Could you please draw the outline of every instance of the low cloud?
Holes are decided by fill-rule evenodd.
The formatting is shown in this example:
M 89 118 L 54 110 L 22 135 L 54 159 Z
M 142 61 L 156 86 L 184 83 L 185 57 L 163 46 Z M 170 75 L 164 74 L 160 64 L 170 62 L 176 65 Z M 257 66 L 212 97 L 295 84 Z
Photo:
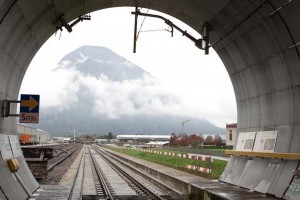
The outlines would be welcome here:
M 111 81 L 103 74 L 99 78 L 85 75 L 71 68 L 67 69 L 59 68 L 40 79 L 37 88 L 37 92 L 41 94 L 41 107 L 56 107 L 63 111 L 69 109 L 74 109 L 73 105 L 79 104 L 79 95 L 83 96 L 85 95 L 90 98 L 90 102 L 93 106 L 93 113 L 90 113 L 95 116 L 100 115 L 112 119 L 120 118 L 124 116 L 129 116 L 143 114 L 155 116 L 170 115 L 181 115 L 187 118 L 200 118 L 205 119 L 218 126 L 223 127 L 225 123 L 229 121 L 228 116 L 235 115 L 232 105 L 227 105 L 229 101 L 225 94 L 218 92 L 223 97 L 219 98 L 212 95 L 208 96 L 196 89 L 188 88 L 188 93 L 186 92 L 187 88 L 176 88 L 164 85 L 150 76 L 146 75 L 142 79 L 119 81 Z
M 93 115 L 103 115 L 109 118 L 119 118 L 123 116 L 130 115 L 144 114 L 153 115 L 175 115 L 182 114 L 180 111 L 183 103 L 176 94 L 170 92 L 154 79 L 146 75 L 142 79 L 134 80 L 128 80 L 120 82 L 109 80 L 104 74 L 98 78 L 91 76 L 83 76 L 80 72 L 70 69 L 59 69 L 52 72 L 40 85 L 44 87 L 39 88 L 39 91 L 42 97 L 47 97 L 43 99 L 43 107 L 58 107 L 62 110 L 71 108 L 72 105 L 78 103 L 78 98 L 80 93 L 87 94 L 91 97 L 91 103 L 94 104 Z M 48 87 L 45 90 L 44 86 Z

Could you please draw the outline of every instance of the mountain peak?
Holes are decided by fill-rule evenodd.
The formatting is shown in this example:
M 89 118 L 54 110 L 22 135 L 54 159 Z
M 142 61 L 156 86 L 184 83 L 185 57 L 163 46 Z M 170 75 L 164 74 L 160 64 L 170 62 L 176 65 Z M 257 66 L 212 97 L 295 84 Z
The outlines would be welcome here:
M 72 69 L 78 71 L 86 76 L 92 76 L 98 78 L 104 75 L 110 80 L 115 81 L 120 81 L 136 79 L 143 79 L 144 75 L 149 75 L 146 71 L 117 54 L 111 50 L 105 47 L 97 46 L 82 46 L 63 57 L 59 63 L 57 69 Z
M 122 62 L 126 61 L 126 59 L 120 56 L 111 50 L 105 47 L 99 46 L 91 46 L 87 45 L 85 46 L 79 47 L 79 48 L 71 52 L 65 56 L 63 58 L 59 63 L 60 64 L 62 64 L 62 62 L 79 62 L 79 63 L 83 62 L 88 59 L 92 59 L 109 61 L 114 62 Z

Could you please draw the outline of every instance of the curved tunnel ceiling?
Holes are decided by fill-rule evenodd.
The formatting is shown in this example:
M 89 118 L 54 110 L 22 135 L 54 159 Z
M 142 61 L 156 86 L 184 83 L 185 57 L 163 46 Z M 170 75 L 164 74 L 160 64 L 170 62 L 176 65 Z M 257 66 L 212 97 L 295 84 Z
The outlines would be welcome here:
M 68 22 L 85 13 L 107 8 L 123 6 L 137 6 L 147 7 L 170 15 L 184 22 L 201 33 L 202 28 L 205 23 L 209 23 L 212 28 L 210 34 L 210 43 L 223 61 L 232 81 L 237 101 L 238 123 L 239 132 L 262 131 L 278 131 L 275 152 L 287 152 L 300 153 L 300 68 L 299 55 L 300 27 L 299 23 L 300 15 L 300 1 L 284 0 L 153 0 L 146 1 L 118 0 L 7 0 L 0 2 L 0 99 L 17 99 L 18 94 L 23 77 L 29 64 L 37 51 L 56 30 L 53 23 L 60 14 L 64 13 Z M 290 161 L 278 161 L 278 170 L 268 177 L 247 177 L 243 180 L 234 180 L 229 171 L 234 169 L 234 165 L 241 167 L 249 166 L 250 159 L 234 157 L 230 161 L 221 180 L 258 191 L 282 197 L 293 177 L 292 170 L 297 169 L 297 163 Z M 0 129 L 2 134 L 11 134 L 15 132 L 15 119 L 9 118 L 0 118 Z M 274 160 L 262 160 L 253 159 L 248 171 L 251 175 L 251 170 L 262 169 L 266 166 L 273 166 Z M 264 187 L 260 187 L 262 180 L 276 182 Z M 239 178 L 245 171 L 237 170 L 236 174 Z

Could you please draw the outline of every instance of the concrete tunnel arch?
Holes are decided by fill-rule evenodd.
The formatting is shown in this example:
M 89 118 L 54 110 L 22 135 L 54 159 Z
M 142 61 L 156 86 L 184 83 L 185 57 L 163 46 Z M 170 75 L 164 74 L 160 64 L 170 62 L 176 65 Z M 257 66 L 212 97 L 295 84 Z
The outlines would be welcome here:
M 9 0 L 0 2 L 0 101 L 7 99 L 17 99 L 21 83 L 27 68 L 37 51 L 56 30 L 53 22 L 63 12 L 68 22 L 85 13 L 108 8 L 127 6 L 133 7 L 137 5 L 159 11 L 172 16 L 186 23 L 200 33 L 203 25 L 207 22 L 213 27 L 210 33 L 210 43 L 222 60 L 230 76 L 236 96 L 239 132 L 262 131 L 274 131 L 278 133 L 275 152 L 290 153 L 300 153 L 300 52 L 299 46 L 300 35 L 299 14 L 300 1 L 284 0 L 244 0 L 240 1 L 230 0 L 167 0 L 163 1 L 155 0 L 145 1 L 123 0 L 75 0 Z M 291 161 L 276 159 L 251 158 L 238 156 L 232 156 L 221 178 L 222 181 L 260 192 L 282 197 L 293 180 L 293 170 L 298 169 L 298 161 Z M 25 199 L 39 186 L 31 175 L 22 156 L 18 156 L 15 149 L 16 141 L 8 136 L 14 134 L 16 119 L 0 117 L 1 150 L 0 187 L 0 198 L 5 197 L 9 199 Z M 16 175 L 11 173 L 6 166 L 4 157 L 17 156 L 22 170 Z M 12 153 L 3 154 L 6 144 L 10 141 Z

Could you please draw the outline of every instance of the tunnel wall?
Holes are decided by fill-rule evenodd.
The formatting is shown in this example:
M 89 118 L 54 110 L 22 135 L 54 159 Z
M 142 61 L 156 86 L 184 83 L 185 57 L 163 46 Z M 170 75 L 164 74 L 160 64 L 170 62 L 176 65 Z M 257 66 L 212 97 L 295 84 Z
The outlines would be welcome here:
M 275 1 L 257 1 L 244 9 L 239 15 L 244 15 L 243 19 L 231 18 L 232 25 L 227 25 L 230 27 L 217 27 L 221 30 L 216 31 L 223 34 L 230 32 L 225 38 L 218 41 L 214 46 L 224 63 L 231 78 L 236 96 L 238 115 L 238 132 L 277 131 L 277 140 L 274 152 L 291 153 L 299 153 L 299 66 L 299 47 L 295 45 L 299 39 L 299 28 L 296 28 L 295 19 L 298 19 L 295 9 L 300 7 L 299 1 L 288 4 L 284 1 L 279 1 L 274 4 Z M 288 186 L 293 179 L 293 170 L 297 169 L 298 161 L 292 161 L 276 159 L 254 158 L 236 156 L 232 156 L 220 180 L 226 182 L 256 191 L 276 195 L 274 196 L 288 198 L 289 194 L 285 194 Z M 218 15 L 225 21 L 231 21 L 227 14 L 226 9 Z M 233 4 L 227 9 L 238 10 L 238 4 Z M 238 26 L 236 26 L 242 19 L 246 20 Z
M 238 117 L 238 132 L 261 131 L 278 131 L 278 136 L 275 151 L 300 153 L 300 125 L 300 89 L 299 46 L 300 28 L 298 20 L 299 16 L 300 1 L 274 0 L 242 0 L 171 0 L 160 1 L 106 0 L 90 0 L 88 6 L 81 0 L 17 0 L 1 0 L 0 6 L 0 99 L 18 99 L 18 94 L 22 80 L 29 64 L 33 57 L 46 40 L 56 31 L 53 23 L 60 13 L 65 13 L 67 21 L 71 21 L 80 15 L 91 11 L 120 6 L 134 6 L 138 3 L 145 7 L 160 11 L 173 16 L 186 23 L 196 30 L 201 33 L 202 27 L 207 21 L 211 26 L 210 42 L 224 63 L 232 82 L 236 97 Z M 288 186 L 293 179 L 293 169 L 297 168 L 298 163 L 294 161 L 255 158 L 255 159 L 236 156 L 231 158 L 221 178 L 222 181 L 263 192 L 273 194 L 279 197 L 283 196 Z M 2 118 L 0 120 L 0 133 L 6 135 L 16 133 L 16 118 Z M 4 179 L 12 180 L 12 177 L 8 176 Z M 16 104 L 12 110 L 16 112 Z M 4 190 L 7 194 L 12 191 Z M 3 165 L 3 170 L 8 166 Z

